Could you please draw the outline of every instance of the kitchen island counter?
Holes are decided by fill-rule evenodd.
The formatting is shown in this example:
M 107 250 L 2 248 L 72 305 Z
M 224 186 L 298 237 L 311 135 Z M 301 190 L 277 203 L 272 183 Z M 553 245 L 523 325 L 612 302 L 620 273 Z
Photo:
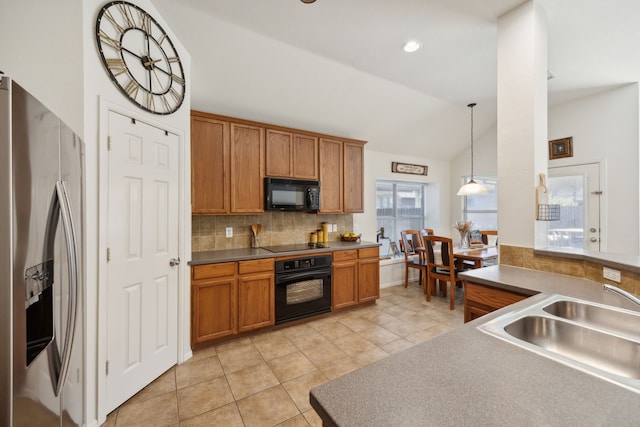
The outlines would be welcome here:
M 507 312 L 526 307 L 553 293 L 629 308 L 629 304 L 617 295 L 602 292 L 600 283 L 569 276 L 499 265 L 464 273 L 464 279 L 512 290 L 528 290 L 532 297 L 497 311 L 368 366 L 315 388 L 310 391 L 310 402 L 326 426 L 474 426 L 481 425 L 504 426 L 543 425 L 547 426 L 586 425 L 637 426 L 640 419 L 640 394 L 634 392 L 520 348 L 479 331 L 476 326 Z

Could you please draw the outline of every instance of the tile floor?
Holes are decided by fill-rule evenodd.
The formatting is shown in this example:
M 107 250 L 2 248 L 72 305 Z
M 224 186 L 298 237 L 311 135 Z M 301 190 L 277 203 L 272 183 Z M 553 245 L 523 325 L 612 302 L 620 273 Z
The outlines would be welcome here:
M 321 426 L 321 421 L 309 404 L 309 389 L 417 344 L 463 323 L 462 292 L 457 292 L 456 309 L 450 312 L 448 298 L 436 297 L 428 304 L 421 289 L 414 281 L 405 289 L 402 285 L 382 289 L 380 298 L 376 304 L 338 312 L 327 317 L 301 324 L 232 341 L 194 353 L 193 359 L 174 367 L 111 413 L 103 426 L 226 426 Z

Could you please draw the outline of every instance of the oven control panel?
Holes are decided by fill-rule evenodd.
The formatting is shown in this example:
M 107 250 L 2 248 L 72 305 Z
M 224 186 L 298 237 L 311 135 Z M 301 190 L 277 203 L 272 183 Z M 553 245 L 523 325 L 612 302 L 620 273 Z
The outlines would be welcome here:
M 305 270 L 324 267 L 331 266 L 332 258 L 329 254 L 324 256 L 315 256 L 298 258 L 276 261 L 275 268 L 276 273 L 300 270 Z

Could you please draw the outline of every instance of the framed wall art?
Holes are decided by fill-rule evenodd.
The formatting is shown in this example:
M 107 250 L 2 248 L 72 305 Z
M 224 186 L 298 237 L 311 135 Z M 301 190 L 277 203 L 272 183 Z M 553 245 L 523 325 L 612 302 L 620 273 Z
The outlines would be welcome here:
M 568 137 L 566 138 L 558 139 L 549 141 L 549 160 L 568 157 L 573 157 L 572 137 Z

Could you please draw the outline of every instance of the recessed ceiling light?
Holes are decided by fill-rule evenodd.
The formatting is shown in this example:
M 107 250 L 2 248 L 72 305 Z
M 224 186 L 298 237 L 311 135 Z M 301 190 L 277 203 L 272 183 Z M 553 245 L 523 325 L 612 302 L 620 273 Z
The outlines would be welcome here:
M 405 44 L 403 48 L 404 51 L 409 53 L 417 51 L 421 46 L 420 42 L 413 40 L 411 40 L 406 43 Z

